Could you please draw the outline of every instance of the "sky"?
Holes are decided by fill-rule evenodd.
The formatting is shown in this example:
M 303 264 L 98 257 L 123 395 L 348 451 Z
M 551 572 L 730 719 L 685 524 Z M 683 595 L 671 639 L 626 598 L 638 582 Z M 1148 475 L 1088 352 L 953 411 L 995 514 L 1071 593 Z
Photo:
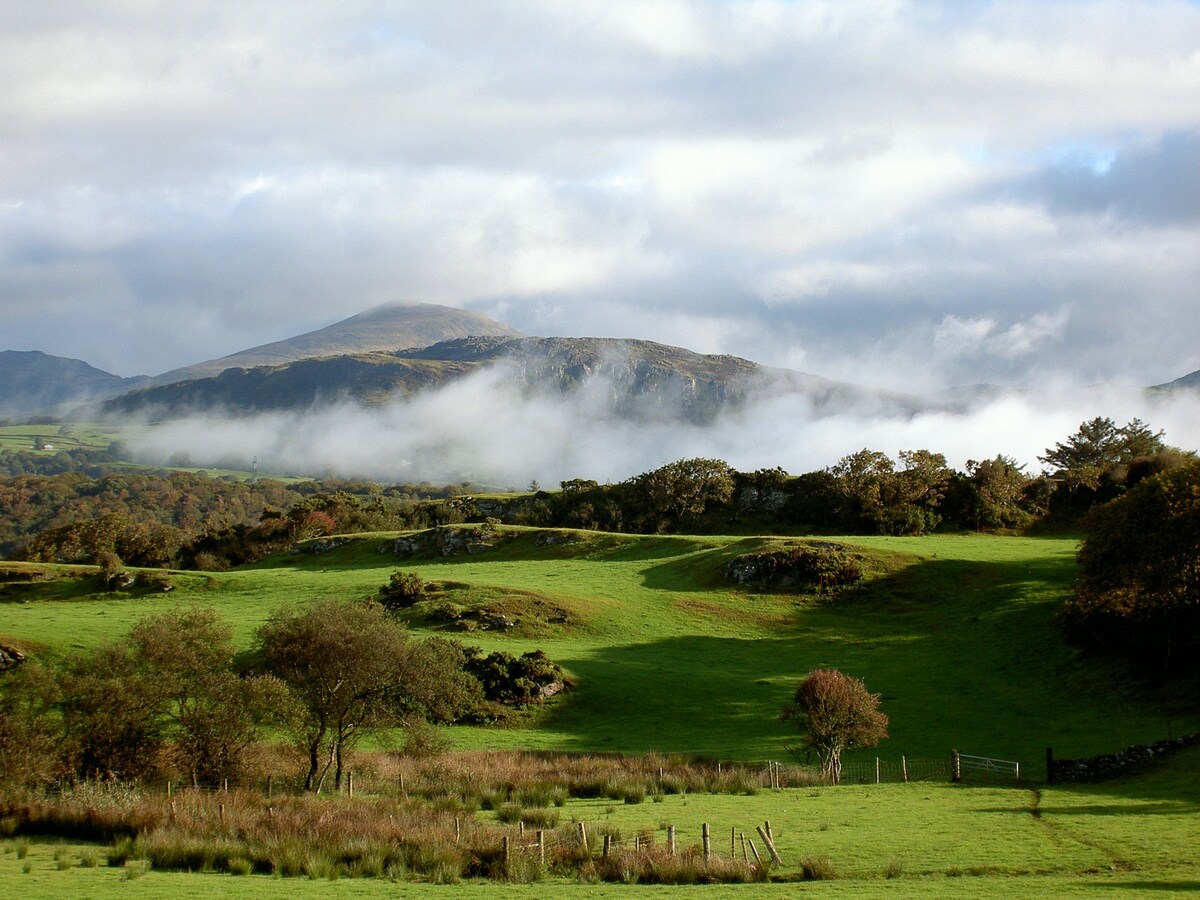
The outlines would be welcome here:
M 987 2 L 712 0 L 527 0 L 520 2 L 122 2 L 9 0 L 0 9 L 0 347 L 80 358 L 118 375 L 152 374 L 321 327 L 384 302 L 436 302 L 485 312 L 529 334 L 645 338 L 875 386 L 922 392 L 981 382 L 1017 386 L 1053 381 L 1150 385 L 1200 369 L 1200 5 L 1182 0 Z

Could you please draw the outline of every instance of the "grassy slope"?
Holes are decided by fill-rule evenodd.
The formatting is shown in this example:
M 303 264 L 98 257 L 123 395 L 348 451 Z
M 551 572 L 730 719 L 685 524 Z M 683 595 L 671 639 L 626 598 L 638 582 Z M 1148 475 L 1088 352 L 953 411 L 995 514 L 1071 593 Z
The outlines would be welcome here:
M 531 533 L 481 556 L 402 562 L 378 550 L 384 538 L 368 535 L 325 557 L 287 556 L 229 573 L 180 575 L 174 595 L 105 601 L 78 585 L 54 586 L 55 598 L 0 604 L 0 633 L 66 649 L 117 638 L 141 615 L 186 600 L 213 604 L 234 626 L 243 645 L 272 608 L 321 596 L 359 597 L 374 592 L 396 566 L 477 588 L 514 588 L 542 596 L 571 611 L 572 624 L 541 629 L 536 639 L 474 633 L 468 642 L 518 651 L 542 646 L 579 678 L 579 690 L 546 711 L 535 727 L 502 731 L 455 729 L 460 746 L 693 752 L 729 758 L 781 758 L 788 733 L 775 719 L 798 679 L 815 666 L 835 666 L 858 676 L 883 695 L 893 737 L 878 750 L 884 758 L 941 756 L 951 749 L 1021 761 L 1038 775 L 1047 744 L 1061 756 L 1077 756 L 1165 736 L 1169 715 L 1176 733 L 1200 726 L 1198 719 L 1149 702 L 1105 667 L 1079 659 L 1063 642 L 1052 620 L 1072 573 L 1074 544 L 1070 539 L 954 536 L 913 539 L 857 538 L 878 576 L 867 590 L 816 606 L 784 594 L 755 594 L 730 588 L 720 576 L 727 559 L 757 544 L 757 539 L 588 537 L 582 544 L 535 548 Z
M 1052 620 L 1072 571 L 1072 540 L 974 537 L 858 539 L 878 577 L 866 592 L 827 604 L 802 606 L 786 595 L 756 595 L 728 589 L 717 577 L 727 559 L 755 543 L 738 539 L 601 537 L 585 545 L 535 548 L 527 537 L 482 556 L 399 564 L 487 595 L 495 586 L 517 588 L 568 608 L 574 620 L 526 641 L 492 636 L 475 642 L 515 650 L 544 645 L 580 677 L 580 689 L 534 728 L 506 731 L 462 730 L 463 744 L 616 749 L 681 749 L 746 758 L 778 757 L 785 734 L 773 717 L 798 677 L 814 665 L 835 665 L 861 676 L 884 696 L 894 735 L 878 752 L 886 757 L 942 754 L 948 747 L 1021 759 L 1036 779 L 1044 746 L 1052 742 L 1061 755 L 1083 754 L 1161 735 L 1168 709 L 1146 701 L 1108 670 L 1080 659 L 1062 644 Z M 726 848 L 730 826 L 745 831 L 770 818 L 790 874 L 805 855 L 828 856 L 841 878 L 803 887 L 818 896 L 1094 896 L 1111 890 L 1130 897 L 1154 897 L 1200 890 L 1200 782 L 1192 774 L 1200 760 L 1197 748 L 1149 774 L 1098 786 L 1030 789 L 962 787 L 933 783 L 762 792 L 755 796 L 667 796 L 663 802 L 629 806 L 603 801 L 571 801 L 566 816 L 618 826 L 626 835 L 675 823 L 685 844 L 709 821 L 719 848 Z M 360 596 L 380 586 L 398 561 L 378 552 L 382 537 L 366 537 L 327 557 L 289 556 L 231 573 L 181 575 L 176 595 L 113 600 L 91 595 L 86 582 L 57 581 L 28 602 L 0 602 L 0 635 L 15 635 L 66 650 L 119 636 L 143 613 L 183 600 L 211 603 L 234 624 L 244 644 L 271 608 L 317 596 Z M 371 881 L 322 882 L 153 872 L 129 882 L 116 870 L 78 868 L 81 846 L 71 845 L 72 868 L 60 872 L 53 858 L 58 842 L 33 842 L 27 875 L 11 841 L 0 844 L 0 892 L 27 897 L 88 896 L 425 897 L 446 888 Z M 459 885 L 454 897 L 628 896 L 629 887 L 549 883 L 531 886 Z M 794 896 L 795 884 L 719 888 L 721 896 Z M 695 888 L 637 888 L 638 896 L 693 897 Z M 1175 713 L 1176 733 L 1200 723 Z M 904 871 L 898 880 L 882 877 L 889 862 Z

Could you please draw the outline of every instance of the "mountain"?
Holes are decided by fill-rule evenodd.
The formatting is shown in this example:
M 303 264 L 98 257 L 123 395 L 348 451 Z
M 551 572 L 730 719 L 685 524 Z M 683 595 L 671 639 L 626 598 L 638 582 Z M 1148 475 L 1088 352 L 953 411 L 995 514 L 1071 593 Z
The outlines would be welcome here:
M 125 392 L 146 381 L 145 377 L 125 378 L 95 368 L 80 360 L 49 355 L 39 351 L 24 351 L 0 350 L 0 416 L 10 417 L 57 413 L 81 403 L 106 399 Z
M 150 383 L 157 385 L 215 376 L 227 369 L 275 366 L 311 358 L 425 347 L 447 340 L 477 335 L 520 336 L 519 332 L 478 313 L 432 304 L 386 304 L 312 332 L 245 350 L 223 357 L 176 369 L 153 378 Z
M 141 389 L 105 403 L 106 414 L 144 413 L 167 418 L 207 409 L 237 414 L 286 409 L 296 410 L 344 402 L 377 405 L 490 369 L 513 389 L 525 393 L 577 394 L 590 389 L 596 404 L 619 416 L 649 416 L 708 421 L 719 411 L 739 405 L 751 397 L 772 394 L 803 394 L 816 410 L 865 406 L 909 413 L 926 405 L 915 398 L 886 394 L 793 371 L 766 367 L 734 356 L 701 354 L 648 341 L 598 338 L 555 338 L 476 336 L 440 342 L 429 347 L 384 353 L 350 354 L 247 369 L 229 369 L 214 377 Z
M 1153 386 L 1150 390 L 1161 391 L 1174 391 L 1179 390 L 1200 391 L 1200 369 L 1189 374 L 1176 379 L 1170 382 Z

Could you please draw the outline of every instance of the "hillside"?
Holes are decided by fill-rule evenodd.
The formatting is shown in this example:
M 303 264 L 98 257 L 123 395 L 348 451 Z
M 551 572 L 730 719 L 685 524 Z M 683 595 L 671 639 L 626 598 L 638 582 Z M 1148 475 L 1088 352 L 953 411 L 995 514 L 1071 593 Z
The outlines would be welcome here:
M 51 414 L 65 407 L 118 395 L 145 381 L 143 377 L 123 378 L 96 368 L 80 360 L 54 356 L 38 351 L 24 351 L 0 350 L 0 416 L 23 416 L 40 413 Z
M 924 405 L 915 398 L 876 392 L 802 373 L 766 367 L 729 355 L 705 355 L 648 341 L 599 338 L 519 338 L 478 336 L 445 341 L 426 348 L 312 359 L 278 366 L 228 370 L 215 377 L 143 389 L 106 403 L 106 413 L 148 412 L 167 416 L 214 408 L 245 413 L 277 409 L 299 409 L 351 400 L 368 406 L 411 395 L 496 366 L 521 393 L 568 393 L 594 387 L 613 415 L 678 417 L 703 422 L 725 408 L 742 403 L 755 393 L 784 392 L 805 394 L 818 411 L 867 404 L 906 412 Z
M 1174 380 L 1170 382 L 1154 386 L 1151 390 L 1160 391 L 1200 391 L 1200 370 L 1197 370 Z
M 680 751 L 733 759 L 782 759 L 789 733 L 777 713 L 806 671 L 828 665 L 853 674 L 883 696 L 883 710 L 891 717 L 890 740 L 864 756 L 939 758 L 951 748 L 1023 762 L 1037 776 L 1048 745 L 1061 757 L 1083 756 L 1164 737 L 1168 718 L 1176 734 L 1200 728 L 1195 711 L 1128 682 L 1113 665 L 1082 657 L 1066 643 L 1055 619 L 1074 571 L 1075 539 L 945 535 L 923 538 L 835 538 L 862 556 L 870 581 L 860 589 L 824 600 L 738 587 L 723 575 L 731 558 L 764 546 L 762 538 L 635 536 L 501 527 L 495 546 L 447 556 L 440 550 L 397 557 L 383 534 L 354 537 L 330 553 L 279 556 L 227 572 L 177 574 L 171 595 L 104 593 L 96 580 L 74 580 L 90 568 L 6 563 L 13 571 L 42 571 L 50 576 L 0 587 L 0 638 L 27 647 L 32 641 L 61 650 L 119 638 L 139 617 L 199 600 L 229 621 L 243 647 L 275 607 L 320 597 L 359 597 L 376 592 L 398 567 L 442 586 L 409 620 L 415 634 L 457 637 L 473 645 L 517 653 L 541 647 L 578 679 L 578 689 L 521 728 L 498 729 L 454 727 L 458 747 L 594 751 Z M 516 623 L 510 631 L 463 630 L 461 623 L 500 611 Z
M 150 383 L 157 385 L 213 376 L 227 369 L 279 365 L 310 358 L 424 347 L 446 340 L 474 335 L 519 336 L 518 332 L 481 314 L 434 304 L 386 304 L 366 311 L 318 330 L 245 350 L 223 357 L 172 370 L 151 379 Z

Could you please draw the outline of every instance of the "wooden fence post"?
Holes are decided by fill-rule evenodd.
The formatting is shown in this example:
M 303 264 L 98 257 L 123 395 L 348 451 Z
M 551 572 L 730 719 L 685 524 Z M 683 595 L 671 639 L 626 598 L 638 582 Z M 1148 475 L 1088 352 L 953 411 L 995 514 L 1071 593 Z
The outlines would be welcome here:
M 508 835 L 504 835 L 502 838 L 502 854 L 505 865 L 509 864 L 510 856 L 510 843 Z
M 171 780 L 167 780 L 167 798 L 171 800 L 172 794 L 172 784 Z
M 755 859 L 756 866 L 761 864 L 761 858 L 752 840 L 748 838 L 747 841 L 751 852 Z
M 745 834 L 741 832 L 740 837 L 742 855 L 744 863 L 749 864 L 749 858 L 746 841 Z
M 880 783 L 880 758 L 876 756 L 875 761 L 875 783 L 878 784 Z
M 702 824 L 702 839 L 703 857 L 706 862 L 711 858 L 711 840 L 709 824 L 706 822 Z
M 762 826 L 758 826 L 757 831 L 761 838 L 773 861 L 777 865 L 782 865 L 782 861 L 775 847 L 772 839 L 767 832 Z
M 602 846 L 602 858 L 606 859 L 608 858 L 611 845 L 611 835 L 606 833 L 603 837 Z
M 455 817 L 454 821 L 455 829 L 455 843 L 459 844 L 461 840 L 461 821 L 459 817 Z
M 667 849 L 668 855 L 672 857 L 675 855 L 676 847 L 676 831 L 674 825 L 669 825 L 667 829 Z
M 347 790 L 348 798 L 353 798 L 354 794 L 354 778 L 352 772 L 347 772 Z
M 902 768 L 903 782 L 908 784 L 908 771 L 907 766 L 906 755 L 902 755 Z
M 955 783 L 961 782 L 961 764 L 959 750 L 951 750 L 951 780 Z
M 737 832 L 736 827 L 731 827 L 731 859 L 735 859 L 736 843 L 736 838 Z
M 579 822 L 578 829 L 582 848 L 585 855 L 589 855 L 589 849 L 585 823 Z
M 544 831 L 539 829 L 536 833 L 540 864 L 544 866 L 545 864 L 545 846 Z

